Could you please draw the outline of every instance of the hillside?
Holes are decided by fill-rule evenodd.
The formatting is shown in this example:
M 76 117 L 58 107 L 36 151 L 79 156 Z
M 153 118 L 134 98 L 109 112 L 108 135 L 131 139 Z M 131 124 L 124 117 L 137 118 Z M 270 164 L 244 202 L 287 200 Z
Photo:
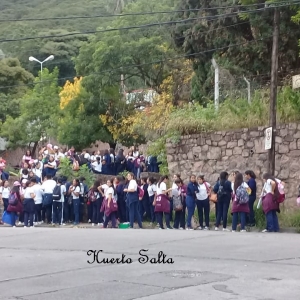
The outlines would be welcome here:
M 11 19 L 17 20 L 24 19 L 45 18 L 79 16 L 90 16 L 108 14 L 113 13 L 117 5 L 118 0 L 87 0 L 83 1 L 75 0 L 51 0 L 47 1 L 41 0 L 1 0 L 0 5 L 0 40 L 15 39 L 25 37 L 66 34 L 72 32 L 83 32 L 96 30 L 99 27 L 105 26 L 113 18 L 96 18 L 65 20 L 22 21 L 4 21 Z M 78 50 L 81 44 L 88 39 L 88 35 L 78 35 L 69 37 L 28 40 L 13 42 L 0 42 L 0 48 L 7 57 L 18 57 L 24 67 L 36 75 L 40 65 L 28 61 L 28 56 L 33 56 L 41 60 L 52 54 L 55 56 L 55 61 L 46 63 L 48 67 L 54 66 L 59 66 L 60 70 L 60 76 L 62 77 L 75 75 L 72 58 L 78 54 Z

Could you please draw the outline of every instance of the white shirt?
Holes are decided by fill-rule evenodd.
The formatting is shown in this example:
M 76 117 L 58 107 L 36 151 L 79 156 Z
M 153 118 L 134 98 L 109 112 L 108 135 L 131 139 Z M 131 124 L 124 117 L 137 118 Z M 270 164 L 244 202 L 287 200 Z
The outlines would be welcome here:
M 27 187 L 25 190 L 24 196 L 25 200 L 27 198 L 31 198 L 31 194 L 34 194 L 34 190 L 33 187 Z
M 42 174 L 42 171 L 39 169 L 36 168 L 32 169 L 33 173 L 38 177 L 41 178 Z
M 39 184 L 34 184 L 36 185 L 32 186 L 34 193 L 36 196 L 34 200 L 35 200 L 35 204 L 42 204 L 42 199 L 43 193 L 42 186 Z
M 92 163 L 92 166 L 94 170 L 98 172 L 102 172 L 102 164 L 100 161 L 99 165 L 97 161 L 96 161 Z
M 133 153 L 133 157 L 136 158 L 139 156 L 139 151 L 134 151 Z
M 166 183 L 165 182 L 161 182 L 159 187 L 157 183 L 157 195 L 163 194 L 164 193 L 162 192 L 167 190 Z
M 115 160 L 115 156 L 112 154 L 110 154 L 111 161 L 113 164 Z
M 105 195 L 106 198 L 108 198 L 109 194 L 112 194 L 112 199 L 114 196 L 114 189 L 112 187 L 108 187 L 106 190 Z
M 1 187 L 0 190 L 0 194 L 2 194 L 2 198 L 7 199 L 9 198 L 10 192 L 10 188 L 8 187 Z
M 85 159 L 90 160 L 91 158 L 90 154 L 89 153 L 85 153 L 84 156 Z
M 109 187 L 107 184 L 104 184 L 100 187 L 103 189 L 104 193 L 105 196 L 106 194 L 106 192 Z
M 51 166 L 54 166 L 54 169 L 56 169 L 57 165 L 56 161 L 50 162 L 50 160 L 47 164 Z
M 156 190 L 156 185 L 154 184 L 150 185 L 149 185 L 147 190 L 148 190 L 149 197 L 153 196 L 155 194 Z
M 179 192 L 177 184 L 174 182 L 173 181 L 172 188 L 172 193 L 171 191 L 172 195 L 173 196 L 178 196 L 179 194 Z
M 96 156 L 95 155 L 91 155 L 90 159 L 92 162 L 96 161 Z
M 61 185 L 61 199 L 57 202 L 64 202 L 64 193 L 66 193 L 66 189 L 65 185 Z
M 72 190 L 72 195 L 73 199 L 79 199 L 79 195 L 77 196 L 73 193 L 77 192 L 75 193 L 80 193 L 80 186 L 76 186 L 75 190 L 73 192 Z
M 44 183 L 43 181 L 42 188 L 45 194 L 53 194 L 53 191 L 56 185 L 56 182 L 54 180 L 50 179 L 51 180 L 46 180 Z
M 59 153 L 55 154 L 55 160 L 60 160 L 60 159 L 65 157 L 65 154 L 61 152 L 57 152 Z
M 198 187 L 199 193 L 196 194 L 197 201 L 198 200 L 206 200 L 208 198 L 208 194 L 207 191 L 210 187 L 210 184 L 206 182 L 202 184 L 198 184 Z
M 270 179 L 268 179 L 265 184 L 264 191 L 265 189 L 266 194 L 271 193 L 272 193 L 272 183 L 271 185 L 272 180 Z
M 130 181 L 128 186 L 128 190 L 132 190 L 137 191 L 138 186 L 136 181 L 133 179 L 131 180 Z

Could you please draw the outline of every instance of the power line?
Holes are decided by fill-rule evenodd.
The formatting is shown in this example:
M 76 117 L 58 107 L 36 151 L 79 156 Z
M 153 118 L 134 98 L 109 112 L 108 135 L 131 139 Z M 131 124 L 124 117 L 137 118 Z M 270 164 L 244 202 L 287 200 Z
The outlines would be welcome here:
M 243 22 L 242 22 L 226 26 L 216 28 L 205 31 L 205 33 L 208 33 L 216 31 L 223 30 L 227 28 L 238 26 L 250 23 L 247 21 Z M 192 35 L 180 35 L 182 36 L 170 37 L 173 40 L 177 40 L 191 36 Z M 32 48 L 27 51 L 18 51 L 18 53 L 32 53 L 33 50 L 41 50 L 41 46 L 40 48 Z M 48 64 L 53 64 L 57 63 L 57 60 L 53 61 L 51 61 L 46 64 L 50 65 Z M 61 60 L 61 59 L 58 61 L 70 61 L 66 59 Z M 64 49 L 60 49 L 57 51 L 62 50 Z M 71 56 L 70 58 L 72 58 Z
M 169 14 L 186 12 L 201 11 L 206 11 L 218 9 L 240 8 L 244 8 L 264 5 L 261 3 L 255 3 L 257 4 L 242 5 L 228 6 L 214 7 L 194 9 L 176 10 L 167 11 L 145 12 L 132 13 L 116 14 L 105 14 L 89 16 L 75 16 L 59 17 L 37 18 L 15 19 L 0 19 L 0 22 L 16 22 L 33 21 L 37 21 L 60 20 L 66 20 L 81 19 L 104 18 L 116 17 L 135 16 L 151 15 L 164 14 Z M 296 0 L 291 0 L 290 3 L 295 4 L 294 2 L 298 3 L 300 1 Z M 282 4 L 282 2 L 273 2 L 272 4 L 276 5 L 277 4 Z M 290 6 L 292 4 L 290 4 L 286 6 Z
M 217 19 L 221 19 L 222 17 L 226 17 L 235 16 L 239 14 L 244 14 L 255 13 L 260 11 L 264 11 L 270 9 L 274 9 L 274 7 L 269 6 L 259 9 L 252 10 L 250 11 L 234 12 L 226 14 L 220 14 L 220 15 L 200 17 L 174 21 L 160 22 L 141 25 L 125 27 L 117 28 L 111 28 L 107 29 L 90 31 L 82 32 L 76 32 L 58 35 L 38 36 L 30 37 L 26 37 L 14 39 L 6 39 L 0 40 L 0 42 L 11 42 L 29 40 L 64 37 L 69 36 L 80 35 L 100 33 L 118 31 L 136 29 L 153 27 L 154 26 L 158 26 L 175 24 L 188 22 L 190 21 L 201 20 L 206 19 L 204 20 L 211 21 Z M 276 7 L 285 7 L 291 5 L 282 5 Z M 299 0 L 298 0 L 297 4 L 300 4 Z
M 119 71 L 128 68 L 140 67 L 143 66 L 157 64 L 163 62 L 180 59 L 183 58 L 196 58 L 196 56 L 220 50 L 222 50 L 247 44 L 255 42 L 265 41 L 267 37 L 268 38 L 272 37 L 272 35 L 259 39 L 245 42 L 216 48 L 203 51 L 196 53 L 180 55 L 172 57 L 167 58 L 163 60 L 158 60 L 146 63 L 129 65 L 125 66 L 120 66 L 116 68 L 111 69 L 100 72 L 96 72 L 85 75 L 80 75 L 74 76 L 77 77 L 86 77 L 95 75 L 99 75 L 107 73 L 111 73 L 115 71 Z M 42 83 L 59 81 L 71 79 L 75 79 L 74 78 L 75 77 L 68 77 L 59 78 L 56 80 L 45 80 L 41 82 L 20 85 L 4 86 L 0 87 L 0 89 L 10 88 L 14 87 L 29 86 Z

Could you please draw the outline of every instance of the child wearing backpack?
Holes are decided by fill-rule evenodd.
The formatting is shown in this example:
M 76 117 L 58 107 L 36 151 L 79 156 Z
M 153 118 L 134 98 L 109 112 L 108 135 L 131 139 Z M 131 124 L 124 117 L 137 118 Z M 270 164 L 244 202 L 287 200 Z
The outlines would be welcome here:
M 112 223 L 112 228 L 116 228 L 116 222 L 117 218 L 116 217 L 118 209 L 117 202 L 115 195 L 116 193 L 113 184 L 114 183 L 110 180 L 107 181 L 108 188 L 105 194 L 105 198 L 102 204 L 100 211 L 105 213 L 105 220 L 103 226 L 103 228 L 107 228 L 108 222 L 111 221 Z
M 266 224 L 267 222 L 266 228 L 261 232 L 279 232 L 279 224 L 278 219 L 277 212 L 280 212 L 279 208 L 279 204 L 281 199 L 280 195 L 278 188 L 278 182 L 272 175 L 268 174 L 264 174 L 263 176 L 264 184 L 262 201 L 262 205 L 263 211 L 266 217 Z
M 63 225 L 63 217 L 62 219 L 63 213 L 63 209 L 64 197 L 66 194 L 66 189 L 65 185 L 62 184 L 63 182 L 62 178 L 58 178 L 57 183 L 53 191 L 53 225 L 57 224 L 58 225 Z
M 249 203 L 249 194 L 247 191 L 247 187 L 248 185 L 244 183 L 243 179 L 243 175 L 241 173 L 237 173 L 235 177 L 233 188 L 232 211 L 232 232 L 236 232 L 238 222 L 238 218 L 240 217 L 241 223 L 241 232 L 246 232 L 245 228 L 246 224 L 246 216 L 250 211 L 248 201 Z

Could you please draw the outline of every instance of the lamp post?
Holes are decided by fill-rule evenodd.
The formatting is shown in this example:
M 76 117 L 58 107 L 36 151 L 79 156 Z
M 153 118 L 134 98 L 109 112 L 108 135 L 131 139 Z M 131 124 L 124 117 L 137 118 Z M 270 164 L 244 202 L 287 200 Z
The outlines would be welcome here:
M 42 82 L 42 77 L 43 63 L 44 63 L 46 62 L 54 59 L 54 57 L 55 56 L 51 55 L 43 61 L 42 62 L 32 56 L 29 57 L 29 61 L 35 61 L 39 63 L 40 63 L 41 69 L 41 80 Z

